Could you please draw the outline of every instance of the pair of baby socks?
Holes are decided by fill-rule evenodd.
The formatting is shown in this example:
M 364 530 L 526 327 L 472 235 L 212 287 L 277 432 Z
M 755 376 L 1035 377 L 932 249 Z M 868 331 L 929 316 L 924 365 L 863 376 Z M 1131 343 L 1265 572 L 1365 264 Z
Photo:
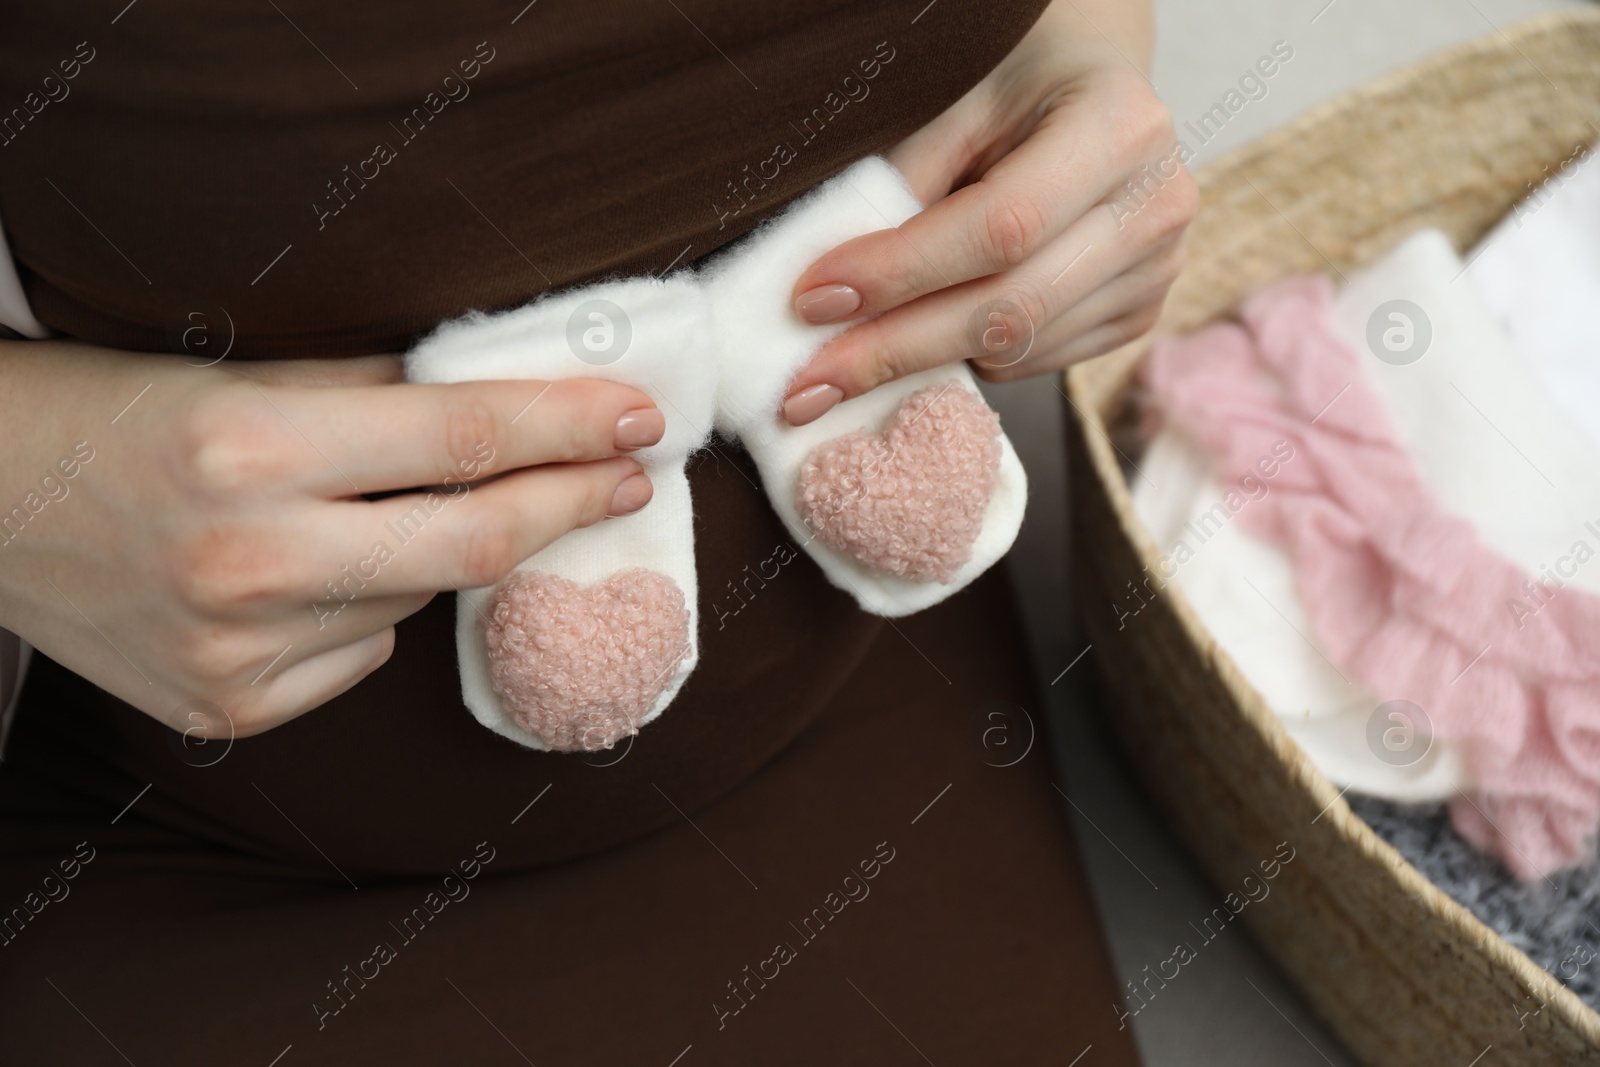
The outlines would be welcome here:
M 499 585 L 461 593 L 456 635 L 464 702 L 483 725 L 528 747 L 566 751 L 606 749 L 664 712 L 692 673 L 699 656 L 692 513 L 686 463 L 714 430 L 740 441 L 757 465 L 773 509 L 834 585 L 852 594 L 864 610 L 891 618 L 922 610 L 963 588 L 1006 553 L 1020 528 L 1027 490 L 1022 466 L 964 362 L 951 363 L 886 384 L 796 428 L 779 413 L 790 380 L 822 345 L 849 325 L 809 326 L 791 310 L 792 284 L 813 260 L 852 237 L 899 225 L 921 208 L 897 170 L 875 157 L 854 165 L 694 271 L 609 282 L 542 297 L 526 307 L 493 315 L 474 314 L 441 326 L 407 357 L 407 379 L 419 382 L 593 377 L 625 383 L 650 394 L 667 421 L 662 441 L 634 453 L 656 489 L 650 504 L 638 512 L 573 531 L 525 561 Z M 538 418 L 537 402 L 520 417 Z

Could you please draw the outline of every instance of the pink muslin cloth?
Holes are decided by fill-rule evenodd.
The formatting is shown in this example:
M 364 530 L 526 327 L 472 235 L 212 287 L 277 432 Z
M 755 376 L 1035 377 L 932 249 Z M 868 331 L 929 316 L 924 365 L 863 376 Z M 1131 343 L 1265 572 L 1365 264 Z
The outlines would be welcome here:
M 1600 596 L 1544 583 L 1484 546 L 1470 524 L 1445 511 L 1431 495 L 1353 350 L 1336 335 L 1331 318 L 1331 283 L 1323 275 L 1305 275 L 1265 288 L 1243 303 L 1240 324 L 1221 324 L 1156 345 L 1144 368 L 1144 379 L 1170 422 L 1213 454 L 1223 480 L 1240 479 L 1281 440 L 1293 444 L 1297 460 L 1280 468 L 1271 493 L 1238 516 L 1254 532 L 1281 545 L 1293 560 L 1297 584 L 1322 650 L 1383 700 L 1406 699 L 1423 708 L 1437 737 L 1461 743 L 1476 784 L 1451 802 L 1452 823 L 1462 835 L 1526 881 L 1583 861 L 1600 820 Z M 1512 610 L 1512 603 L 1541 605 L 1536 614 Z

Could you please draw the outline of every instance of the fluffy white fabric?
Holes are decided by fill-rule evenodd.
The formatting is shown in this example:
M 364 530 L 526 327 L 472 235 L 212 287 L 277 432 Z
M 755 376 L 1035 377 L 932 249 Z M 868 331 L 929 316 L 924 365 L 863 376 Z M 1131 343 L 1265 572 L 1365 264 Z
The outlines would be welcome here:
M 1368 323 L 1381 306 L 1393 300 L 1411 300 L 1426 316 L 1433 336 L 1421 359 L 1397 366 L 1372 356 L 1362 361 L 1367 380 L 1383 398 L 1428 487 L 1444 505 L 1474 525 L 1486 544 L 1533 575 L 1545 575 L 1566 558 L 1564 581 L 1600 592 L 1600 560 L 1574 568 L 1570 554 L 1579 540 L 1600 551 L 1600 479 L 1595 478 L 1596 445 L 1566 414 L 1496 321 L 1443 233 L 1426 231 L 1413 236 L 1379 262 L 1352 277 L 1334 303 L 1335 326 L 1348 345 L 1367 355 Z M 1368 793 L 1404 800 L 1441 799 L 1469 781 L 1459 752 L 1438 740 L 1427 758 L 1409 767 L 1394 767 L 1373 757 L 1366 744 L 1367 719 L 1382 699 L 1347 682 L 1272 609 L 1275 605 L 1308 638 L 1312 636 L 1288 560 L 1279 548 L 1227 524 L 1174 576 L 1198 614 L 1314 761 L 1334 780 Z M 1164 429 L 1149 450 L 1134 497 L 1138 511 L 1164 549 L 1224 492 L 1205 472 L 1208 463 L 1195 445 Z M 1243 583 L 1248 576 L 1272 606 Z M 1600 406 L 1600 390 L 1587 403 Z
M 525 307 L 497 315 L 473 314 L 440 327 L 407 355 L 407 380 L 439 383 L 472 380 L 597 378 L 630 384 L 651 395 L 666 418 L 666 430 L 659 444 L 634 452 L 654 485 L 654 497 L 643 510 L 571 532 L 522 563 L 517 570 L 546 572 L 587 586 L 627 567 L 645 567 L 670 577 L 682 590 L 690 618 L 688 650 L 673 678 L 642 722 L 652 721 L 672 702 L 698 661 L 697 591 L 690 492 L 685 468 L 688 455 L 707 440 L 710 433 L 716 376 L 714 363 L 705 353 L 708 313 L 703 292 L 685 276 L 666 280 L 630 279 L 544 297 Z M 458 602 L 457 647 L 464 704 L 483 725 L 530 748 L 544 749 L 543 743 L 520 728 L 506 712 L 491 685 L 483 627 L 495 587 L 462 591 Z M 584 304 L 606 300 L 622 311 L 631 337 L 621 349 L 622 320 L 602 307 L 578 314 L 579 347 L 592 359 L 608 358 L 583 347 L 582 330 L 610 330 L 609 342 L 622 350 L 614 362 L 596 363 L 579 358 L 569 338 L 569 326 Z M 540 418 L 537 400 L 517 418 Z M 591 313 L 609 317 L 610 323 L 590 318 Z
M 1595 312 L 1600 306 L 1600 167 L 1594 148 L 1584 147 L 1574 153 L 1571 163 L 1516 207 L 1468 256 L 1469 272 L 1490 311 L 1507 330 L 1516 347 L 1545 384 L 1554 403 L 1600 447 L 1600 315 Z
M 899 173 L 883 159 L 874 157 L 861 161 L 808 195 L 703 268 L 721 364 L 716 408 L 718 430 L 739 438 L 759 467 L 768 499 L 799 545 L 812 556 L 835 586 L 852 594 L 865 611 L 894 618 L 923 610 L 966 586 L 1003 556 L 1015 541 L 1026 506 L 1026 476 L 1011 443 L 1002 436 L 999 478 L 968 562 L 947 583 L 910 581 L 875 571 L 825 545 L 810 531 L 797 510 L 796 495 L 801 464 L 817 446 L 860 428 L 879 429 L 905 398 L 929 386 L 951 384 L 977 392 L 976 382 L 965 361 L 953 363 L 902 378 L 841 404 L 806 426 L 792 427 L 778 413 L 790 379 L 824 343 L 849 325 L 811 326 L 793 313 L 790 294 L 802 271 L 825 252 L 851 238 L 901 224 L 922 208 Z
M 691 612 L 691 651 L 645 721 L 650 722 L 670 704 L 699 659 L 691 502 L 684 467 L 689 452 L 705 443 L 712 426 L 741 440 L 756 461 L 773 508 L 834 585 L 851 593 L 867 612 L 898 617 L 934 605 L 968 584 L 1006 553 L 1019 531 L 1026 500 L 1026 478 L 1011 443 L 1002 437 L 999 476 L 969 561 L 947 583 L 907 581 L 873 571 L 827 547 L 807 530 L 796 509 L 796 491 L 801 463 L 816 446 L 861 428 L 879 429 L 904 398 L 927 386 L 952 383 L 976 392 L 976 383 L 964 362 L 919 373 L 847 402 L 805 427 L 791 427 L 781 419 L 780 405 L 792 375 L 844 325 L 817 327 L 802 323 L 789 302 L 794 283 L 808 263 L 849 238 L 900 224 L 921 208 L 899 173 L 875 157 L 858 163 L 728 249 L 700 273 L 685 270 L 663 281 L 631 278 L 548 295 L 521 309 L 493 315 L 473 314 L 440 327 L 407 357 L 407 378 L 418 382 L 595 377 L 627 383 L 651 393 L 668 419 L 662 443 L 636 453 L 655 486 L 655 496 L 643 511 L 570 533 L 519 566 L 589 585 L 625 568 L 644 567 L 665 573 L 681 587 Z M 491 687 L 481 619 L 495 591 L 490 588 L 463 591 L 458 608 L 457 639 L 464 701 L 482 724 L 529 747 L 544 747 L 511 720 Z M 584 306 L 600 299 L 617 305 L 632 332 L 628 348 L 613 363 L 594 363 L 578 357 L 571 321 Z M 537 418 L 536 404 L 523 417 Z

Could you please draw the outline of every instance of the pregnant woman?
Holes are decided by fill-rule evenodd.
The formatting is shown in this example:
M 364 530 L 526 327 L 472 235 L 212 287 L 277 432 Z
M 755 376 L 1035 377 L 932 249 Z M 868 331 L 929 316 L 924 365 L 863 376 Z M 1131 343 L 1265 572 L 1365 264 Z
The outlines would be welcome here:
M 782 412 L 796 426 L 908 373 L 972 357 L 972 309 L 1003 299 L 1031 324 L 1027 358 L 979 368 L 993 379 L 1052 373 L 1147 330 L 1178 268 L 1195 196 L 1147 78 L 1152 18 L 1144 0 L 773 2 L 670 0 L 219 5 L 215 3 L 36 4 L 0 33 L 0 324 L 0 589 L 0 626 L 18 637 L 0 657 L 0 702 L 9 704 L 0 774 L 0 1063 L 515 1064 L 1136 1063 L 1044 743 L 1007 767 L 985 748 L 980 710 L 996 701 L 1033 706 L 1022 635 L 998 569 L 943 605 L 891 624 L 862 612 L 792 545 L 742 451 L 720 442 L 691 461 L 702 660 L 668 714 L 613 749 L 537 753 L 485 731 L 462 707 L 455 657 L 455 590 L 489 584 L 570 530 L 650 507 L 652 487 L 630 453 L 655 441 L 663 418 L 646 392 L 596 380 L 404 385 L 398 355 L 442 321 L 609 276 L 663 274 L 723 247 L 857 159 L 883 152 L 929 208 L 903 225 L 846 242 L 794 278 L 794 312 L 811 323 L 863 321 L 827 345 L 790 385 Z M 472 482 L 355 592 L 342 582 L 429 486 Z M 762 564 L 778 573 L 734 604 L 707 605 Z

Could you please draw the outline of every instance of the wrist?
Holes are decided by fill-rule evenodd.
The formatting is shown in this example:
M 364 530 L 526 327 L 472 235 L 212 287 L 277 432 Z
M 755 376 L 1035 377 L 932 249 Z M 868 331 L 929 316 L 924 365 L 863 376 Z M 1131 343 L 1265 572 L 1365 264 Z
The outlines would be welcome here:
M 1041 18 L 1041 22 L 1048 20 L 1060 32 L 1051 35 L 1057 48 L 1063 45 L 1085 54 L 1086 61 L 1093 53 L 1109 53 L 1101 59 L 1133 66 L 1147 81 L 1150 76 L 1154 50 L 1155 18 L 1151 0 L 1055 0 Z

